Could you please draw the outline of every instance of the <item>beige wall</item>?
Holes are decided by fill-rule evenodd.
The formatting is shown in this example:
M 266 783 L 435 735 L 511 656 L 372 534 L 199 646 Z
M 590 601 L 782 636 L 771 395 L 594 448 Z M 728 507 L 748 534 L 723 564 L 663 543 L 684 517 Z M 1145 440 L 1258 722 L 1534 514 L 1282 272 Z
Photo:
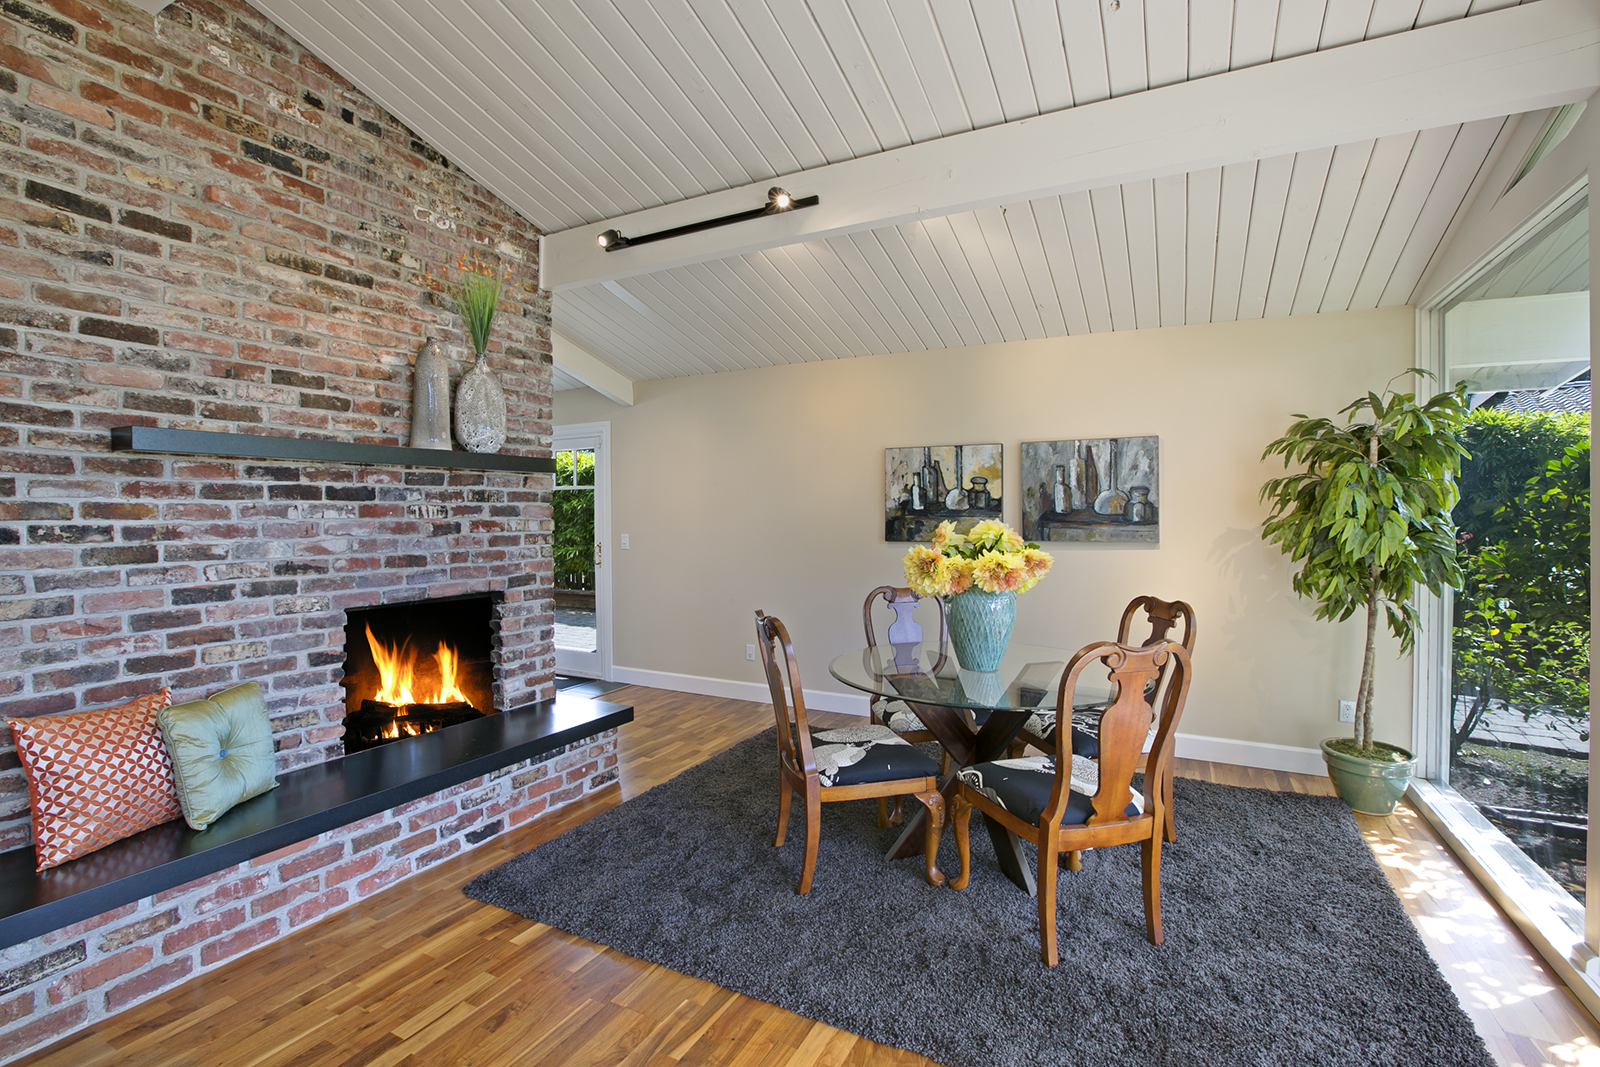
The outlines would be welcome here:
M 1052 544 L 1056 569 L 1019 601 L 1016 640 L 1072 648 L 1113 635 L 1121 607 L 1137 593 L 1189 600 L 1200 617 L 1195 679 L 1182 733 L 1304 748 L 1349 729 L 1337 722 L 1336 699 L 1354 697 L 1360 657 L 1361 623 L 1324 624 L 1292 593 L 1287 561 L 1259 538 L 1258 487 L 1274 470 L 1258 460 L 1295 412 L 1331 415 L 1365 389 L 1378 389 L 1412 361 L 1413 310 L 1395 309 L 1130 332 L 823 362 L 637 384 L 635 407 L 621 407 L 587 390 L 557 393 L 555 425 L 609 420 L 612 427 L 612 535 L 615 665 L 760 684 L 758 665 L 744 660 L 756 607 L 782 617 L 794 635 L 808 689 L 844 690 L 826 674 L 828 660 L 861 644 L 860 603 L 870 587 L 901 582 L 904 545 L 883 541 L 883 448 L 997 440 L 1004 444 L 1006 522 L 1020 524 L 1018 483 L 1021 441 L 1157 434 L 1161 450 L 1161 544 L 1152 546 Z M 1385 643 L 1377 686 L 1380 738 L 1406 744 L 1410 735 L 1410 667 Z M 622 533 L 630 535 L 630 551 L 617 550 Z

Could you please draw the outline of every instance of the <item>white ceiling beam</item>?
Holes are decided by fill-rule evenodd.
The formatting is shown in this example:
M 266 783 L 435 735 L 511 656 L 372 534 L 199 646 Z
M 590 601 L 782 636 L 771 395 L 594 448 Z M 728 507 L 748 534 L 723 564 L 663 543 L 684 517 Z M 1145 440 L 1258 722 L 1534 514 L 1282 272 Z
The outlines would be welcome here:
M 541 237 L 541 285 L 550 290 L 568 289 L 776 247 L 929 218 L 1420 130 L 1535 110 L 1587 98 L 1600 84 L 1600 5 L 1591 0 L 1537 0 L 1520 6 L 975 130 L 665 205 Z M 774 183 L 797 197 L 820 196 L 812 207 L 610 252 L 598 248 L 595 235 L 610 228 L 631 237 L 760 207 Z
M 634 382 L 561 333 L 552 330 L 551 337 L 553 363 L 569 375 L 595 391 L 621 405 L 631 407 L 634 403 Z

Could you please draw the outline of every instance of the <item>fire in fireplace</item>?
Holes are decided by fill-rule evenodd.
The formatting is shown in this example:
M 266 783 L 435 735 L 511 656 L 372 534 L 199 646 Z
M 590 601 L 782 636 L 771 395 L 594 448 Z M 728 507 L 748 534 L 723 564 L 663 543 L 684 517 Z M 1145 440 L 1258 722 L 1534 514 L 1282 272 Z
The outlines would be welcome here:
M 494 713 L 493 684 L 494 597 L 485 595 L 462 598 L 439 599 L 352 610 L 347 613 L 345 676 L 342 684 L 347 688 L 345 747 L 349 753 Z

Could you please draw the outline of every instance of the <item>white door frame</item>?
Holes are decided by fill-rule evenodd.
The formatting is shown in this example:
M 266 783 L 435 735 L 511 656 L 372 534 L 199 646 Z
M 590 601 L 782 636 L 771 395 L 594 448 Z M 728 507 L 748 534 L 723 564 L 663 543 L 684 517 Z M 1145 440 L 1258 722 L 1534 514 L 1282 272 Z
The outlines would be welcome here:
M 595 538 L 598 549 L 595 586 L 597 645 L 595 657 L 589 664 L 575 663 L 563 661 L 563 651 L 557 650 L 555 654 L 557 672 L 590 675 L 605 680 L 612 680 L 612 572 L 615 564 L 610 535 L 610 422 L 595 422 L 557 426 L 552 429 L 552 453 L 575 449 L 595 449 Z

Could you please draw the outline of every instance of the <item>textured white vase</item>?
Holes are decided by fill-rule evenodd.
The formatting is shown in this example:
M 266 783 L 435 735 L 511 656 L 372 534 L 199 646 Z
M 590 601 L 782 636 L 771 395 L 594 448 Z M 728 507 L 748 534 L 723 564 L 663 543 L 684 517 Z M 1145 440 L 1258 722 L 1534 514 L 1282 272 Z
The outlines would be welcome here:
M 425 342 L 415 362 L 410 448 L 451 450 L 450 429 L 449 369 L 443 346 L 431 338 Z
M 458 385 L 455 404 L 455 432 L 457 440 L 471 453 L 496 453 L 504 445 L 506 437 L 506 403 L 502 387 L 488 366 L 486 355 L 479 352 L 476 362 L 462 377 Z

